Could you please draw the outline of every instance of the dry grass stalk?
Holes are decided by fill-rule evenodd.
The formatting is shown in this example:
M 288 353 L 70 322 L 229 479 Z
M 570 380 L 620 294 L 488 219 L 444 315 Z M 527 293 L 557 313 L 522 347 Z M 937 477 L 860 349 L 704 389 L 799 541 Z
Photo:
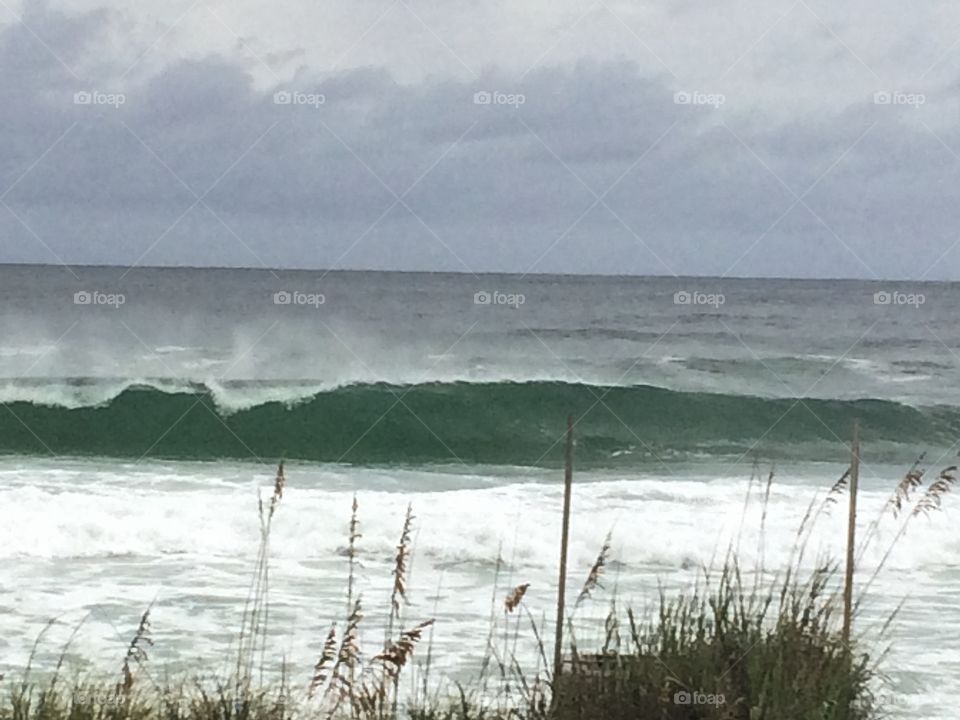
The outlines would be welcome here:
M 72 630 L 70 635 L 62 648 L 56 664 L 50 684 L 51 692 L 55 687 L 65 663 L 67 654 L 69 649 L 82 627 L 93 612 L 92 609 L 78 621 Z M 0 673 L 0 682 L 4 676 Z
M 265 515 L 263 501 L 258 491 L 258 508 L 261 535 L 256 567 L 245 604 L 238 641 L 236 680 L 236 693 L 240 693 L 242 688 L 249 683 L 259 642 L 261 662 L 261 678 L 265 659 L 266 640 L 269 615 L 269 541 L 272 525 L 272 519 L 282 497 L 286 483 L 284 467 L 282 459 L 278 465 L 268 511 Z
M 602 547 L 589 573 L 586 581 L 578 597 L 574 607 L 577 608 L 584 600 L 588 598 L 595 589 L 603 587 L 600 581 L 611 549 L 612 533 L 608 533 L 605 539 Z
M 353 600 L 358 549 L 357 542 L 362 536 L 359 530 L 358 507 L 358 502 L 356 494 L 354 494 L 351 509 L 351 517 L 348 529 L 348 548 L 347 552 L 348 560 L 347 613 L 350 614 L 353 607 Z M 350 676 L 351 684 L 354 679 L 354 669 L 350 668 Z
M 883 569 L 897 545 L 905 534 L 912 519 L 921 514 L 927 516 L 932 512 L 940 510 L 944 496 L 952 490 L 957 478 L 958 466 L 949 466 L 941 470 L 937 478 L 928 486 L 926 491 L 919 499 L 910 513 L 901 523 L 898 531 L 890 543 L 866 585 L 860 592 L 861 598 L 856 602 L 858 607 Z
M 888 502 L 887 506 L 892 511 L 894 518 L 898 518 L 902 510 L 903 506 L 909 504 L 911 493 L 917 490 L 922 484 L 925 470 L 919 467 L 924 457 L 923 453 L 914 463 L 910 470 L 903 477 L 896 487 L 893 495 Z
M 336 664 L 333 669 L 334 674 L 341 666 L 356 667 L 359 663 L 361 654 L 359 642 L 359 625 L 363 617 L 361 600 L 358 596 L 350 616 L 348 617 L 347 626 L 338 651 Z
M 401 673 L 411 657 L 422 636 L 425 629 L 433 625 L 434 620 L 430 619 L 402 633 L 396 642 L 389 642 L 382 652 L 371 660 L 380 666 L 380 672 L 368 674 L 355 695 L 360 708 L 368 717 L 378 716 L 383 717 L 385 703 L 387 699 L 390 685 L 397 689 Z M 388 717 L 397 717 L 396 706 Z
M 851 470 L 848 468 L 838 480 L 833 484 L 824 501 L 824 510 L 839 501 L 839 497 L 847 491 L 849 485 Z
M 773 471 L 772 467 L 768 474 L 763 496 L 761 526 L 765 527 L 772 485 L 775 475 L 774 469 Z
M 921 465 L 926 455 L 926 452 L 920 454 L 896 486 L 894 492 L 882 508 L 878 515 L 871 523 L 866 532 L 857 554 L 857 562 L 859 562 L 878 534 L 880 525 L 889 511 L 895 521 L 899 519 L 904 508 L 909 506 L 913 495 L 923 485 L 926 471 Z
M 353 495 L 351 517 L 348 532 L 348 544 L 347 555 L 349 564 L 348 581 L 348 612 L 352 606 L 356 560 L 358 552 L 357 546 L 357 542 L 362 536 L 359 530 L 358 507 L 357 495 Z
M 264 514 L 264 510 L 262 498 L 258 497 L 258 508 L 263 532 L 266 532 L 266 526 L 272 518 L 280 501 L 283 497 L 283 493 L 286 482 L 284 468 L 284 461 L 281 460 L 278 466 L 277 473 L 275 477 L 273 491 L 269 501 L 268 511 L 265 519 Z
M 422 635 L 425 629 L 433 625 L 435 619 L 429 619 L 408 630 L 402 632 L 398 640 L 372 659 L 382 663 L 388 676 L 392 678 L 397 678 L 411 656 L 418 642 L 422 639 Z
M 512 613 L 520 604 L 530 586 L 530 583 L 523 583 L 525 584 L 518 585 L 506 598 L 504 605 L 506 613 Z
M 356 669 L 361 665 L 361 651 L 359 641 L 359 625 L 363 617 L 361 606 L 361 598 L 358 597 L 347 620 L 347 624 L 336 653 L 336 660 L 331 667 L 329 675 L 330 679 L 323 697 L 326 703 L 332 696 L 333 700 L 327 718 L 333 718 L 343 701 L 353 698 L 353 676 Z
M 337 658 L 337 650 L 336 627 L 334 623 L 329 630 L 320 658 L 314 668 L 314 673 L 308 688 L 308 698 L 312 698 L 317 690 L 325 685 L 330 678 L 333 665 Z
M 358 503 L 357 496 L 353 495 L 351 518 L 349 526 L 349 544 L 350 556 L 351 558 L 355 556 L 355 547 L 356 541 L 362 536 L 359 531 L 358 508 Z
M 281 460 L 279 464 L 274 484 L 274 490 L 270 502 L 270 508 L 269 512 L 271 517 L 275 511 L 277 505 L 283 496 L 283 491 L 286 483 L 284 471 L 284 462 Z
M 410 568 L 412 527 L 415 517 L 412 510 L 412 504 L 408 504 L 400 539 L 397 546 L 393 574 L 394 582 L 390 600 L 390 609 L 384 642 L 383 654 L 392 652 L 395 648 L 392 639 L 395 623 L 399 623 L 401 619 L 401 602 L 407 604 L 407 581 Z M 376 696 L 381 704 L 380 715 L 382 719 L 383 713 L 382 703 L 386 700 L 386 683 L 390 676 L 387 668 L 384 664 L 380 684 Z M 392 715 L 396 716 L 396 706 L 398 698 L 398 676 L 392 676 L 394 687 L 394 705 Z
M 919 514 L 929 515 L 930 512 L 937 510 L 941 508 L 943 498 L 953 487 L 956 481 L 957 466 L 949 466 L 941 471 L 937 479 L 929 485 L 926 492 L 917 503 L 912 512 L 913 517 Z
M 393 572 L 394 582 L 391 598 L 392 616 L 397 617 L 400 611 L 400 602 L 407 602 L 406 589 L 406 579 L 410 554 L 412 523 L 415 517 L 412 513 L 412 503 L 407 508 L 401 537 L 396 549 L 395 563 Z
M 123 663 L 121 672 L 122 676 L 121 682 L 117 687 L 118 693 L 128 694 L 132 688 L 134 683 L 133 664 L 140 668 L 148 659 L 146 648 L 154 644 L 150 636 L 151 625 L 150 620 L 151 604 L 142 615 L 136 631 L 128 647 Z

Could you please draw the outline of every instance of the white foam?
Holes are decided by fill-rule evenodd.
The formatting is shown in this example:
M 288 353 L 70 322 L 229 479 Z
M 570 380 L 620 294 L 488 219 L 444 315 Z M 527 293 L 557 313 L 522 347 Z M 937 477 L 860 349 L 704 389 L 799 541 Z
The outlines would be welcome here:
M 41 406 L 60 407 L 71 409 L 83 407 L 93 407 L 107 403 L 133 384 L 133 381 L 109 381 L 93 384 L 80 385 L 64 381 L 53 381 L 40 383 L 32 382 L 28 383 L 13 381 L 0 383 L 0 402 L 7 404 L 21 402 L 26 402 Z

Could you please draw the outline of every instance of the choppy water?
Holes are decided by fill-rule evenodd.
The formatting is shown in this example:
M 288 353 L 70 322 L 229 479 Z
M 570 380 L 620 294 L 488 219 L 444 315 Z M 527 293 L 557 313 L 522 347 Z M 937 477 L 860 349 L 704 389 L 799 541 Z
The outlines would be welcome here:
M 864 425 L 863 526 L 875 518 L 898 478 L 922 450 L 933 470 L 955 462 L 960 410 L 960 288 L 945 284 L 897 286 L 882 283 L 482 276 L 174 270 L 54 269 L 0 267 L 0 635 L 0 665 L 16 668 L 49 617 L 64 616 L 44 640 L 44 657 L 56 656 L 72 625 L 91 612 L 73 646 L 75 653 L 116 665 L 140 612 L 155 597 L 155 660 L 176 667 L 228 657 L 257 550 L 256 490 L 269 485 L 277 458 L 287 457 L 289 484 L 275 527 L 271 589 L 275 655 L 309 671 L 330 621 L 343 612 L 346 526 L 352 493 L 360 496 L 364 557 L 361 584 L 372 612 L 387 606 L 390 563 L 408 500 L 418 519 L 409 619 L 436 616 L 436 663 L 451 673 L 466 673 L 483 648 L 498 550 L 509 567 L 501 584 L 531 582 L 528 600 L 535 616 L 552 614 L 559 529 L 559 444 L 567 413 L 578 420 L 571 587 L 581 583 L 608 530 L 614 528 L 614 560 L 606 586 L 641 609 L 654 599 L 658 582 L 684 588 L 739 535 L 751 461 L 777 462 L 763 554 L 768 568 L 786 563 L 798 524 L 815 492 L 829 487 L 843 470 L 852 418 Z M 960 621 L 960 545 L 953 531 L 958 516 L 949 497 L 944 512 L 914 522 L 874 590 L 863 629 L 910 596 L 893 632 L 890 699 L 911 717 L 950 717 L 960 655 L 960 639 L 942 631 Z M 839 556 L 843 539 L 842 511 L 819 521 L 814 546 Z M 759 519 L 755 508 L 742 523 L 741 552 L 754 560 Z M 876 564 L 897 524 L 890 521 L 863 560 L 863 575 Z M 877 304 L 874 294 L 895 292 L 924 302 Z M 610 595 L 601 593 L 585 614 L 603 615 Z M 514 304 L 476 303 L 477 292 Z M 675 302 L 677 292 L 691 293 L 689 304 Z

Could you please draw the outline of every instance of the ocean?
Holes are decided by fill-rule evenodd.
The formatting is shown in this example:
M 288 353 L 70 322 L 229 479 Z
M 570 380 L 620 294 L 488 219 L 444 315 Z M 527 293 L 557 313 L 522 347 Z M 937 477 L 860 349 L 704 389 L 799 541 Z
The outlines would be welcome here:
M 847 467 L 853 419 L 862 425 L 861 527 L 878 517 L 898 481 L 920 455 L 932 474 L 956 462 L 960 423 L 960 286 L 946 283 L 386 273 L 377 272 L 0 266 L 0 673 L 17 671 L 49 619 L 58 618 L 37 647 L 38 661 L 54 662 L 74 627 L 83 619 L 68 655 L 100 665 L 117 666 L 143 609 L 153 601 L 154 661 L 173 670 L 197 665 L 226 671 L 257 554 L 257 492 L 269 493 L 278 461 L 285 460 L 288 484 L 274 524 L 271 576 L 271 656 L 308 676 L 330 623 L 345 613 L 346 536 L 352 496 L 358 497 L 363 556 L 359 584 L 373 616 L 386 614 L 393 556 L 408 502 L 416 515 L 409 620 L 436 617 L 434 663 L 452 677 L 469 677 L 484 649 L 497 563 L 501 590 L 526 581 L 533 616 L 552 618 L 559 544 L 564 428 L 572 415 L 576 441 L 570 568 L 570 591 L 576 594 L 609 531 L 614 549 L 604 586 L 582 611 L 586 621 L 603 619 L 612 597 L 641 611 L 656 603 L 658 586 L 682 591 L 735 545 L 746 562 L 785 566 L 799 525 L 814 496 L 822 497 Z M 872 587 L 857 628 L 869 639 L 901 600 L 906 602 L 890 631 L 884 694 L 902 717 L 951 718 L 960 683 L 960 636 L 943 631 L 960 622 L 960 547 L 954 498 L 947 496 L 942 511 L 914 520 Z M 835 509 L 817 522 L 811 555 L 843 556 L 845 512 Z M 774 474 L 763 542 L 759 538 L 760 508 L 744 502 L 752 473 Z M 866 582 L 900 525 L 885 518 L 858 571 Z

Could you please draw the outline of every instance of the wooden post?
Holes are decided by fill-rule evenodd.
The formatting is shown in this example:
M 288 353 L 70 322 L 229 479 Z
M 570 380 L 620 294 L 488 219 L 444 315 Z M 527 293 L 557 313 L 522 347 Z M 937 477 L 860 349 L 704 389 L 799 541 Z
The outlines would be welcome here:
M 573 419 L 571 414 L 567 420 L 565 458 L 564 497 L 560 562 L 557 612 L 554 663 L 554 682 L 560 676 L 562 668 L 563 630 L 564 622 L 567 560 L 573 467 Z
M 852 457 L 850 471 L 848 528 L 847 537 L 846 567 L 844 589 L 844 611 L 842 636 L 844 644 L 849 648 L 852 621 L 854 568 L 856 528 L 857 503 L 860 457 L 859 421 L 855 419 L 853 427 L 853 436 L 851 448 Z

